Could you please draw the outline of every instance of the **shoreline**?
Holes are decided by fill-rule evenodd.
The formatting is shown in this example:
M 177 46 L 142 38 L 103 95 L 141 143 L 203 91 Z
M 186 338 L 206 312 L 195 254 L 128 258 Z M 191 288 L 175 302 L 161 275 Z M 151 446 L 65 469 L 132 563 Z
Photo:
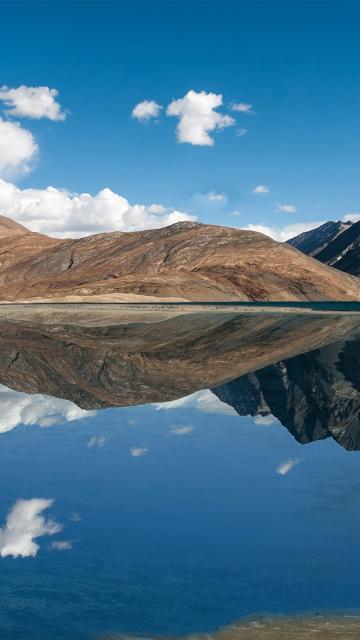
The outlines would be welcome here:
M 233 313 L 256 314 L 261 313 L 282 314 L 286 313 L 297 314 L 322 314 L 326 315 L 343 314 L 360 314 L 360 302 L 335 302 L 308 302 L 304 303 L 292 302 L 189 302 L 84 302 L 20 302 L 16 303 L 8 302 L 0 302 L 0 316 L 27 313 L 91 312 L 114 313 L 124 312 L 129 313 L 155 313 L 159 312 L 176 313 Z
M 360 614 L 346 614 L 342 615 L 320 614 L 285 616 L 260 616 L 242 619 L 239 621 L 211 632 L 196 632 L 181 636 L 166 636 L 138 634 L 108 633 L 97 636 L 98 640 L 309 640 L 310 636 L 321 640 L 360 640 Z

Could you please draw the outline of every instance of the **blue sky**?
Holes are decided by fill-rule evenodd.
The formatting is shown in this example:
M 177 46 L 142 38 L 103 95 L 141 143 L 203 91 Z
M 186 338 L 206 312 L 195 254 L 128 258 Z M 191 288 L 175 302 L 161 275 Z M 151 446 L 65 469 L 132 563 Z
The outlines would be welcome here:
M 30 228 L 54 235 L 76 235 L 120 228 L 124 230 L 162 225 L 178 218 L 171 218 L 172 209 L 203 222 L 240 227 L 264 225 L 278 230 L 291 225 L 290 235 L 302 229 L 299 223 L 312 224 L 359 213 L 359 159 L 360 47 L 358 41 L 360 22 L 360 2 L 191 1 L 143 2 L 121 2 L 15 2 L 1 2 L 2 37 L 0 43 L 1 87 L 47 87 L 60 93 L 54 98 L 67 116 L 62 120 L 7 113 L 6 89 L 0 104 L 3 126 L 17 123 L 31 134 L 38 150 L 31 155 L 26 175 L 21 161 L 6 166 L 0 128 L 0 165 L 3 158 L 2 180 L 13 185 L 0 200 L 0 213 L 14 217 Z M 220 105 L 212 111 L 228 118 L 225 128 L 208 132 L 214 145 L 178 141 L 176 130 L 180 117 L 165 114 L 171 102 L 184 99 L 190 91 L 207 97 L 214 93 Z M 135 106 L 146 100 L 163 107 L 156 117 L 144 122 L 130 116 Z M 73 200 L 73 193 L 95 196 L 107 188 L 103 195 L 112 209 L 104 214 L 102 199 Z M 247 111 L 232 110 L 233 104 L 252 105 Z M 264 193 L 251 193 L 259 186 L 267 187 Z M 42 192 L 49 186 L 62 191 L 49 193 Z M 273 236 L 283 240 L 284 234 L 272 231 Z M 34 206 L 23 207 L 26 197 Z M 150 209 L 154 203 L 164 208 Z M 180 106 L 186 116 L 184 102 Z

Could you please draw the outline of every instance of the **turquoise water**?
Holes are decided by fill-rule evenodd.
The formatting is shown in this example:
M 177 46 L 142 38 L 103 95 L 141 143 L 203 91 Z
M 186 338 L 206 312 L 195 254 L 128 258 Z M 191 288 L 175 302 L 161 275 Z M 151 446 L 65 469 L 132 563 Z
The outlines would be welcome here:
M 63 526 L 63 531 L 35 538 L 39 548 L 35 557 L 0 557 L 0 637 L 9 640 L 86 640 L 104 632 L 177 635 L 214 629 L 244 615 L 263 612 L 278 613 L 323 609 L 340 610 L 360 607 L 358 535 L 360 524 L 360 478 L 358 452 L 347 452 L 331 439 L 301 447 L 276 420 L 267 427 L 251 418 L 228 414 L 226 405 L 206 403 L 197 409 L 189 402 L 182 407 L 161 409 L 151 405 L 107 410 L 91 414 L 71 416 L 60 408 L 51 415 L 51 405 L 45 411 L 42 399 L 33 395 L 25 406 L 24 394 L 10 393 L 1 407 L 15 427 L 0 435 L 0 525 L 5 526 L 7 513 L 19 499 L 46 498 L 55 502 L 41 514 Z M 291 469 L 282 475 L 276 469 L 293 460 Z M 21 402 L 25 407 L 16 417 Z

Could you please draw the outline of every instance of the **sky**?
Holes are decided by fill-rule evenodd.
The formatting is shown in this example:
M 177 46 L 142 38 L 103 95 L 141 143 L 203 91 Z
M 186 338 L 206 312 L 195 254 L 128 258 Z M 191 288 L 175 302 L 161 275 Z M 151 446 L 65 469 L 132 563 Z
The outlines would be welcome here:
M 118 230 L 128 231 L 163 226 L 182 219 L 263 231 L 280 241 L 329 220 L 360 219 L 359 186 L 360 3 L 356 1 L 290 1 L 162 1 L 22 1 L 0 2 L 2 31 L 0 42 L 0 214 L 11 217 L 33 230 L 59 237 Z

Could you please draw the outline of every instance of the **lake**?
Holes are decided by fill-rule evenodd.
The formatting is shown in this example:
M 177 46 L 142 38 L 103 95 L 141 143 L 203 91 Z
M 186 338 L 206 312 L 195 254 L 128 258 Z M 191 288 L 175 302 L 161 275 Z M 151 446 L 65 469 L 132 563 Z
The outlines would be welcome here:
M 141 310 L 75 309 L 72 314 L 61 305 L 0 310 L 0 469 L 1 637 L 11 640 L 86 640 L 119 635 L 176 636 L 213 631 L 240 619 L 270 615 L 320 614 L 359 615 L 360 606 L 358 535 L 360 524 L 360 418 L 360 305 L 344 309 L 312 304 L 310 308 L 289 307 L 284 313 L 277 309 L 188 311 L 181 309 Z

